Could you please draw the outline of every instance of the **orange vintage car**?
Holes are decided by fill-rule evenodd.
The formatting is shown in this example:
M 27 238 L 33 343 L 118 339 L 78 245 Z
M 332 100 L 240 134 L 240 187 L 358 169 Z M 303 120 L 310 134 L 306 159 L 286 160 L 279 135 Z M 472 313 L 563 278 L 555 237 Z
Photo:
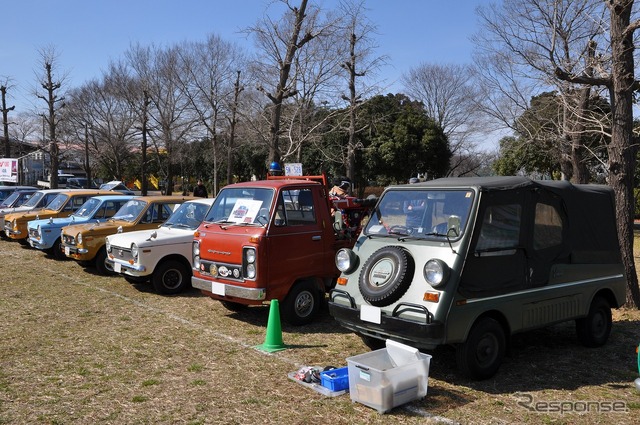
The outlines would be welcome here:
M 111 271 L 105 263 L 107 256 L 105 244 L 107 235 L 118 233 L 157 228 L 170 216 L 176 206 L 188 200 L 196 198 L 179 196 L 140 196 L 132 199 L 122 206 L 116 214 L 106 221 L 97 223 L 70 225 L 63 228 L 61 234 L 61 246 L 66 256 L 87 265 L 94 265 L 99 273 L 107 274 Z
M 6 236 L 12 240 L 17 240 L 26 244 L 28 240 L 28 227 L 27 223 L 32 220 L 40 219 L 66 217 L 70 215 L 85 203 L 90 197 L 101 195 L 120 195 L 120 192 L 93 190 L 68 190 L 61 192 L 54 197 L 44 209 L 36 211 L 29 211 L 6 214 L 4 220 L 4 231 Z

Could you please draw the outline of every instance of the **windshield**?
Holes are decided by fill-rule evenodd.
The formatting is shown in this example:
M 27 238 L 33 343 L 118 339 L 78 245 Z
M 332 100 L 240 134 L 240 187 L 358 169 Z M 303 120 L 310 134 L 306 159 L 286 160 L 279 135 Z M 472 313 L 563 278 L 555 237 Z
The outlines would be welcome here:
M 434 238 L 439 239 L 444 238 L 448 235 L 450 239 L 456 239 L 464 233 L 472 204 L 473 192 L 469 190 L 452 190 L 414 189 L 410 190 L 392 189 L 385 192 L 364 231 L 365 235 L 376 235 L 397 237 L 408 236 L 427 239 Z
M 179 227 L 192 229 L 196 229 L 200 224 L 204 218 L 210 206 L 210 205 L 197 202 L 188 202 L 180 205 L 167 220 L 164 224 L 164 226 L 171 227 Z
M 8 207 L 12 205 L 20 195 L 20 192 L 14 192 L 10 194 L 5 200 L 0 203 L 0 208 L 4 207 Z
M 26 207 L 34 207 L 38 205 L 40 200 L 46 195 L 42 192 L 35 192 L 31 198 L 21 206 Z
M 121 207 L 118 211 L 112 218 L 115 220 L 122 220 L 132 222 L 136 219 L 147 206 L 147 202 L 142 201 L 138 200 L 129 200 L 126 204 Z
M 263 219 L 256 220 L 257 217 L 268 217 L 271 204 L 273 199 L 274 193 L 273 189 L 251 188 L 230 188 L 224 189 L 220 192 L 205 219 L 208 222 L 219 222 L 253 224 L 259 224 L 263 225 L 268 221 Z
M 78 217 L 92 217 L 95 211 L 95 210 L 99 208 L 101 204 L 100 200 L 94 198 L 90 198 L 72 215 Z
M 67 200 L 68 200 L 69 196 L 65 194 L 59 194 L 54 198 L 47 204 L 46 209 L 51 210 L 60 210 L 65 205 Z

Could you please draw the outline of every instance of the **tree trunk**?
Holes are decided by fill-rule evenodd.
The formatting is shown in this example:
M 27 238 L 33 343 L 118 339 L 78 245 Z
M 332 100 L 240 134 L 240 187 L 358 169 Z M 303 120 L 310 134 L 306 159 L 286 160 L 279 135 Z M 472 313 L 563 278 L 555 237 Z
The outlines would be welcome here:
M 636 150 L 633 132 L 633 106 L 634 64 L 633 31 L 624 32 L 629 25 L 633 5 L 633 1 L 625 0 L 611 1 L 609 7 L 611 15 L 612 77 L 612 85 L 610 89 L 612 110 L 612 130 L 611 142 L 608 148 L 609 158 L 609 183 L 615 192 L 616 200 L 616 214 L 618 223 L 618 234 L 622 258 L 624 264 L 627 282 L 627 304 L 640 308 L 640 290 L 634 261 L 633 248 L 634 235 L 633 228 L 634 203 L 633 194 L 633 179 L 636 163 Z

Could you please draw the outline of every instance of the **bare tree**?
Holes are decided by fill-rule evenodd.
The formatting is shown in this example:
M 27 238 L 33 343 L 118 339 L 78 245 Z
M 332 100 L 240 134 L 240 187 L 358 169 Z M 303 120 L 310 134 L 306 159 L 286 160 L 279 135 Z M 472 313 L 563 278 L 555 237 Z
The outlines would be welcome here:
M 474 37 L 477 47 L 476 59 L 478 86 L 485 90 L 479 97 L 478 108 L 501 121 L 506 126 L 537 130 L 527 136 L 532 141 L 554 139 L 561 153 L 560 162 L 564 178 L 580 183 L 586 183 L 588 179 L 585 163 L 591 153 L 584 148 L 584 142 L 592 128 L 606 127 L 604 123 L 586 125 L 594 116 L 589 113 L 591 97 L 599 94 L 557 78 L 554 73 L 555 63 L 564 64 L 570 71 L 590 68 L 589 54 L 596 40 L 602 38 L 602 2 L 591 0 L 530 0 L 526 1 L 506 0 L 501 5 L 494 4 L 477 8 L 483 29 Z M 556 91 L 563 100 L 563 112 L 551 126 L 526 126 L 521 120 L 530 98 L 542 91 Z
M 358 147 L 356 140 L 356 133 L 362 129 L 357 129 L 357 111 L 364 98 L 375 90 L 373 85 L 368 85 L 362 81 L 371 81 L 379 67 L 385 63 L 387 57 L 375 54 L 376 45 L 372 36 L 376 33 L 376 27 L 367 18 L 365 4 L 363 0 L 346 2 L 341 2 L 340 9 L 344 14 L 346 24 L 343 33 L 348 46 L 346 56 L 341 65 L 347 75 L 348 94 L 341 97 L 347 102 L 348 116 L 348 139 L 346 148 L 345 165 L 347 177 L 354 181 L 356 176 L 356 167 L 355 160 Z
M 280 162 L 281 158 L 280 140 L 281 134 L 281 121 L 283 102 L 296 94 L 297 90 L 296 86 L 297 78 L 291 78 L 292 67 L 295 74 L 295 65 L 300 49 L 319 35 L 327 28 L 319 24 L 319 9 L 311 7 L 307 13 L 308 0 L 300 0 L 300 7 L 292 6 L 290 0 L 280 0 L 288 9 L 280 21 L 275 22 L 268 16 L 246 31 L 253 35 L 258 49 L 258 55 L 253 66 L 258 80 L 258 90 L 265 94 L 271 103 L 269 123 L 269 133 L 268 144 L 269 148 L 268 161 Z M 272 89 L 265 88 L 273 84 L 274 77 L 277 81 Z M 277 68 L 277 76 L 269 71 Z
M 237 99 L 240 89 L 240 73 L 236 71 L 240 66 L 243 59 L 242 54 L 239 48 L 215 35 L 210 35 L 204 43 L 186 43 L 180 46 L 177 51 L 180 57 L 180 65 L 176 70 L 176 80 L 182 89 L 195 114 L 200 125 L 204 127 L 212 144 L 213 160 L 213 194 L 218 192 L 218 156 L 220 141 L 218 136 L 221 129 L 221 122 L 229 117 L 233 108 L 237 108 Z M 226 180 L 230 181 L 232 170 L 231 166 L 233 143 L 227 146 L 228 167 Z
M 156 46 L 144 47 L 137 45 L 131 47 L 126 56 L 129 65 L 137 77 L 143 82 L 144 92 L 149 98 L 149 115 L 151 140 L 158 154 L 158 160 L 164 156 L 159 153 L 165 151 L 166 164 L 160 164 L 161 168 L 165 170 L 167 184 L 166 193 L 172 195 L 175 169 L 182 159 L 182 146 L 188 141 L 195 122 L 190 105 L 176 78 L 176 74 L 179 67 L 179 56 L 177 47 L 163 49 Z
M 575 120 L 564 118 L 564 135 L 574 138 L 572 131 L 580 131 L 582 126 L 572 124 L 586 118 L 584 112 L 585 87 L 607 90 L 611 105 L 611 114 L 607 122 L 591 123 L 590 128 L 598 128 L 600 132 L 609 132 L 607 178 L 615 193 L 618 233 L 628 286 L 626 302 L 640 308 L 640 290 L 633 257 L 633 178 L 636 165 L 637 139 L 633 132 L 633 94 L 640 86 L 635 76 L 633 33 L 640 27 L 640 20 L 630 21 L 634 10 L 634 0 L 612 0 L 608 1 L 586 0 L 531 0 L 525 1 L 505 0 L 501 9 L 494 5 L 490 12 L 480 10 L 485 24 L 485 48 L 493 43 L 489 35 L 497 37 L 501 48 L 491 50 L 493 62 L 509 70 L 510 81 L 534 77 L 536 85 L 556 88 L 566 99 L 567 109 Z M 572 152 L 581 152 L 573 145 Z M 557 142 L 567 141 L 566 136 Z M 610 20 L 601 19 L 608 15 Z
M 49 144 L 48 151 L 51 160 L 50 169 L 50 188 L 58 188 L 58 174 L 60 154 L 58 137 L 57 132 L 61 117 L 60 109 L 64 107 L 65 98 L 61 91 L 66 78 L 65 74 L 58 74 L 57 69 L 58 53 L 54 47 L 47 47 L 40 50 L 40 63 L 43 68 L 37 77 L 40 85 L 35 91 L 35 96 L 45 102 L 48 110 L 42 116 L 48 127 Z M 46 143 L 44 139 L 42 144 Z
M 9 83 L 8 79 L 4 79 L 4 81 L 0 83 L 0 111 L 2 115 L 3 133 L 5 149 L 5 157 L 7 158 L 11 157 L 11 151 L 9 135 L 9 128 L 8 113 L 14 110 L 15 106 L 8 107 L 6 102 L 7 92 L 9 88 Z
M 428 115 L 433 118 L 442 129 L 449 140 L 452 158 L 448 175 L 459 175 L 472 173 L 481 166 L 481 163 L 469 160 L 479 154 L 476 143 L 474 138 L 486 132 L 483 117 L 476 106 L 479 91 L 473 81 L 473 74 L 471 68 L 467 65 L 445 64 L 433 64 L 423 63 L 409 70 L 402 78 L 406 93 L 411 97 L 422 102 Z

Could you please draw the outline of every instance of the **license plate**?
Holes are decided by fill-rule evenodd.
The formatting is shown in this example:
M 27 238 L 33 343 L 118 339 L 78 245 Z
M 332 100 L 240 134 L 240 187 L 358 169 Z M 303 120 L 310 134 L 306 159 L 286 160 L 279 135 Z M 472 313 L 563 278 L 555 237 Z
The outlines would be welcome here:
M 381 322 L 381 308 L 369 305 L 362 305 L 360 312 L 360 319 L 371 323 L 380 324 Z
M 211 292 L 216 295 L 225 296 L 225 289 L 226 285 L 216 282 L 212 282 L 212 287 Z
M 64 247 L 64 252 L 66 256 L 69 256 L 70 254 L 70 248 L 68 247 Z
M 122 269 L 122 267 L 120 263 L 114 262 L 113 267 L 115 273 L 120 273 Z

